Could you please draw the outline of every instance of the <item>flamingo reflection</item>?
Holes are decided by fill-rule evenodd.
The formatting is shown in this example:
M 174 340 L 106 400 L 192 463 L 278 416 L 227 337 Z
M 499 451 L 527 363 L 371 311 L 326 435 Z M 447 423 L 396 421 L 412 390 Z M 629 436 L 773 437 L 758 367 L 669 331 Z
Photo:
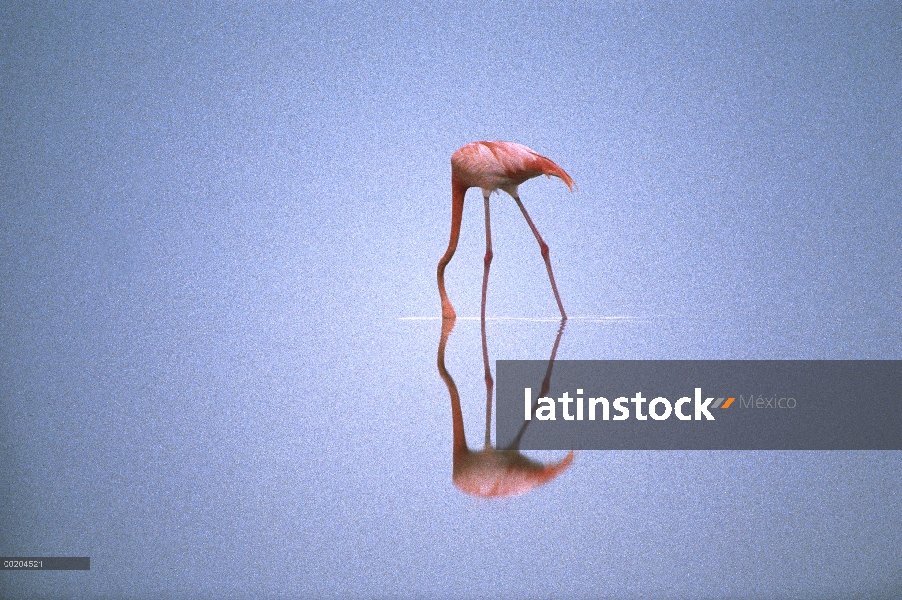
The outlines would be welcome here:
M 468 495 L 486 498 L 497 498 L 521 495 L 552 480 L 569 467 L 574 457 L 573 450 L 558 463 L 545 464 L 532 460 L 519 452 L 520 441 L 530 421 L 526 421 L 510 445 L 502 449 L 492 448 L 490 434 L 492 408 L 493 380 L 489 363 L 487 346 L 485 312 L 483 307 L 481 322 L 482 344 L 487 398 L 486 403 L 486 423 L 484 448 L 476 452 L 467 446 L 459 394 L 455 383 L 445 366 L 445 348 L 456 319 L 444 319 L 438 351 L 437 362 L 439 373 L 448 388 L 451 400 L 453 431 L 453 484 Z M 554 360 L 566 322 L 562 319 L 553 348 L 539 398 L 547 394 Z

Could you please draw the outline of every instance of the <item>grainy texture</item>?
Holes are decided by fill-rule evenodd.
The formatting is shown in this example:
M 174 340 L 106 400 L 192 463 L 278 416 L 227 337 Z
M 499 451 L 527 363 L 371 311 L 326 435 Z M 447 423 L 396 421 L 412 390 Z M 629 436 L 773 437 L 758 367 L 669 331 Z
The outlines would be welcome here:
M 552 249 L 560 292 L 571 318 L 560 342 L 559 358 L 902 358 L 902 202 L 902 35 L 898 3 L 649 3 L 316 3 L 293 5 L 0 3 L 0 556 L 91 556 L 91 572 L 0 573 L 0 597 L 97 598 L 419 597 L 868 598 L 902 596 L 902 472 L 899 453 L 577 453 L 569 469 L 544 487 L 502 503 L 478 502 L 453 487 L 449 396 L 435 366 L 441 316 L 434 269 L 448 242 L 450 154 L 471 140 L 515 140 L 555 159 L 578 183 L 573 195 L 543 176 L 523 186 L 524 202 Z M 470 444 L 480 442 L 485 403 L 478 320 L 483 252 L 481 198 L 465 206 L 460 246 L 446 276 L 459 318 L 448 343 L 447 368 L 458 384 Z M 533 236 L 510 198 L 493 196 L 495 238 L 487 316 L 556 320 L 557 311 Z M 487 334 L 491 359 L 547 358 L 558 323 L 489 320 Z

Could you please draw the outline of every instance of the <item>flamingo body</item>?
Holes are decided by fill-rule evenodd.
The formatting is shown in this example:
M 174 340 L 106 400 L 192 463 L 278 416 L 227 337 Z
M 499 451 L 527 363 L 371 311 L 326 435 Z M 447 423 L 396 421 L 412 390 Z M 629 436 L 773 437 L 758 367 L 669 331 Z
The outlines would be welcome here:
M 458 243 L 465 195 L 468 188 L 477 187 L 482 189 L 485 209 L 486 245 L 482 311 L 484 317 L 489 265 L 492 259 L 489 201 L 491 193 L 500 189 L 510 195 L 516 202 L 538 242 L 557 304 L 563 319 L 567 318 L 554 278 L 549 256 L 549 248 L 542 238 L 519 198 L 518 187 L 527 180 L 542 175 L 559 177 L 572 192 L 573 180 L 564 170 L 551 160 L 520 144 L 502 141 L 481 141 L 467 144 L 456 151 L 451 157 L 452 171 L 452 211 L 450 239 L 446 252 L 440 260 L 437 269 L 438 286 L 441 298 L 443 319 L 456 319 L 456 314 L 445 290 L 444 271 L 454 254 Z
M 551 160 L 518 143 L 499 141 L 482 141 L 468 144 L 456 151 L 451 157 L 452 169 L 452 180 L 467 188 L 478 187 L 482 189 L 485 196 L 499 188 L 515 198 L 518 196 L 517 186 L 528 180 L 543 174 L 560 177 L 572 192 L 573 181 L 567 173 Z

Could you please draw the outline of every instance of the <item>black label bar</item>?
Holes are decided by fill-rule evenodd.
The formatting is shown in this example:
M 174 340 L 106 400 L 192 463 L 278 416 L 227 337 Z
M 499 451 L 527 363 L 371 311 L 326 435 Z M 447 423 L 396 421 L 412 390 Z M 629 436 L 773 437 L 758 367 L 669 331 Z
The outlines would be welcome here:
M 90 570 L 90 557 L 0 557 L 0 570 Z

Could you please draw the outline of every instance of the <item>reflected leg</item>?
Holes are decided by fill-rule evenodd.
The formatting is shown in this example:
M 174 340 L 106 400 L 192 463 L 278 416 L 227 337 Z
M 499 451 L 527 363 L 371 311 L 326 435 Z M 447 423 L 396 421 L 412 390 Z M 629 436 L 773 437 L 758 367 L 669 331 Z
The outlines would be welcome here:
M 550 383 L 555 359 L 566 324 L 566 319 L 562 318 L 560 324 L 551 352 L 548 363 L 545 376 L 541 385 L 540 392 L 532 406 L 532 414 L 534 415 L 539 406 L 538 399 L 546 396 L 550 387 Z M 528 426 L 532 420 L 525 422 L 512 442 L 507 448 L 510 449 L 518 450 L 520 442 Z M 570 456 L 572 457 L 573 453 L 572 450 Z

